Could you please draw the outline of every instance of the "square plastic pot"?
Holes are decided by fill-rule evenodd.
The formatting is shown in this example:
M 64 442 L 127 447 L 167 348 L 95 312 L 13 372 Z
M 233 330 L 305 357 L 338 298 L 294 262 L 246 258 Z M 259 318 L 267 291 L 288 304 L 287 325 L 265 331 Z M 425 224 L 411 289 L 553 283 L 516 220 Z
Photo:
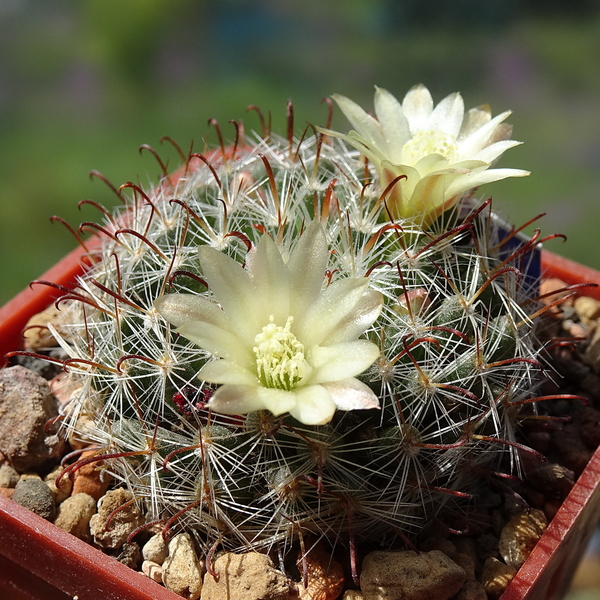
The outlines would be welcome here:
M 139 600 L 177 600 L 178 596 L 13 502 L 0 496 L 0 596 L 18 600 L 64 600 L 77 596 L 82 600 L 105 600 L 109 598 Z M 504 593 L 501 600 L 558 600 L 564 595 L 596 525 L 600 519 L 600 449 L 598 449 L 527 560 Z M 62 293 L 57 289 L 42 285 L 34 285 L 22 292 L 0 309 L 0 358 L 8 351 L 19 349 L 22 343 L 21 333 L 30 317 L 50 305 Z M 551 253 L 542 251 L 542 264 L 545 275 L 559 278 L 568 283 L 593 282 L 600 284 L 600 273 Z M 40 278 L 69 287 L 84 269 L 87 261 L 85 250 L 81 248 L 73 251 Z M 600 300 L 600 288 L 585 288 L 585 293 Z M 91 252 L 99 246 L 100 240 L 94 238 L 85 244 Z

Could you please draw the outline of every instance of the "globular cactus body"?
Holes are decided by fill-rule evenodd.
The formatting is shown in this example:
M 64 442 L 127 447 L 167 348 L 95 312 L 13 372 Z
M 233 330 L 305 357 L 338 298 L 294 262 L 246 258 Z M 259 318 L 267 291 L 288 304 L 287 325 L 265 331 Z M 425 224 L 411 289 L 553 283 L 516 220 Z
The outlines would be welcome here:
M 477 478 L 492 471 L 508 454 L 514 475 L 520 472 L 515 432 L 524 413 L 520 401 L 533 397 L 539 362 L 527 301 L 532 292 L 520 274 L 530 245 L 507 251 L 507 235 L 491 216 L 491 209 L 459 194 L 453 207 L 428 219 L 391 217 L 386 202 L 393 186 L 381 186 L 378 172 L 344 141 L 320 133 L 287 140 L 269 134 L 206 158 L 191 157 L 175 177 L 167 178 L 146 194 L 134 185 L 120 192 L 127 206 L 102 225 L 106 235 L 103 247 L 73 293 L 59 304 L 64 315 L 54 329 L 69 357 L 64 364 L 77 391 L 65 409 L 66 427 L 76 436 L 85 416 L 95 424 L 84 436 L 99 446 L 99 457 L 114 456 L 103 463 L 134 494 L 150 521 L 162 520 L 167 529 L 192 531 L 206 551 L 218 544 L 227 549 L 287 547 L 299 536 L 313 534 L 344 542 L 364 539 L 388 544 L 412 535 L 451 501 L 470 498 Z M 194 294 L 213 301 L 198 258 L 198 246 L 210 246 L 243 265 L 264 236 L 271 236 L 285 262 L 311 221 L 320 221 L 329 252 L 322 288 L 347 278 L 368 278 L 368 289 L 382 294 L 382 312 L 363 335 L 380 348 L 380 357 L 358 378 L 377 395 L 381 409 L 337 411 L 329 423 L 308 426 L 286 413 L 277 417 L 265 409 L 232 416 L 210 410 L 210 402 L 216 388 L 196 376 L 214 355 L 176 332 L 154 307 L 157 299 L 172 292 Z M 279 337 L 287 335 L 281 322 Z

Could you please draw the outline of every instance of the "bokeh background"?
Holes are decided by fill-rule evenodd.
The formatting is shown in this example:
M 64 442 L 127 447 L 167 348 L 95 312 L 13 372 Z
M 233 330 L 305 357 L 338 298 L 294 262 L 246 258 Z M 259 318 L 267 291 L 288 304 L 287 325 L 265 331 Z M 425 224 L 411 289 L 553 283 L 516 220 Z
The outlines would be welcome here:
M 514 138 L 526 142 L 502 157 L 500 165 L 532 170 L 531 177 L 489 185 L 484 192 L 493 195 L 497 211 L 518 225 L 541 212 L 548 213 L 541 223 L 544 233 L 563 232 L 570 238 L 565 245 L 553 240 L 547 247 L 600 269 L 600 2 L 593 0 L 183 0 L 0 0 L 0 305 L 72 248 L 75 242 L 61 225 L 49 222 L 50 215 L 58 214 L 74 224 L 100 215 L 89 207 L 79 212 L 77 202 L 87 197 L 111 206 L 117 200 L 102 183 L 86 176 L 94 168 L 116 183 L 156 180 L 159 171 L 153 157 L 136 151 L 143 142 L 157 147 L 177 166 L 176 153 L 159 141 L 169 134 L 187 150 L 192 141 L 199 150 L 205 138 L 217 141 L 207 119 L 217 117 L 227 135 L 234 136 L 229 120 L 245 118 L 247 129 L 259 126 L 255 113 L 246 114 L 247 105 L 255 104 L 273 115 L 274 128 L 283 128 L 286 100 L 293 99 L 299 131 L 305 122 L 324 123 L 326 111 L 322 98 L 339 91 L 371 109 L 374 83 L 401 97 L 418 81 L 430 87 L 436 101 L 459 89 L 468 107 L 488 102 L 496 114 L 511 107 Z M 333 124 L 344 131 L 349 126 L 338 112 Z
M 600 3 L 596 0 L 6 0 L 0 0 L 0 305 L 76 245 L 66 230 L 48 218 L 58 214 L 73 224 L 100 216 L 88 206 L 79 212 L 77 202 L 88 197 L 111 207 L 117 200 L 100 181 L 87 178 L 90 170 L 97 169 L 115 183 L 156 181 L 159 171 L 151 155 L 136 152 L 141 143 L 152 144 L 177 166 L 176 152 L 160 143 L 161 136 L 172 136 L 186 151 L 193 141 L 197 150 L 216 138 L 207 121 L 217 117 L 227 135 L 234 135 L 229 120 L 245 118 L 247 129 L 260 126 L 255 114 L 245 112 L 252 103 L 271 113 L 275 130 L 284 128 L 286 100 L 292 99 L 299 131 L 305 122 L 324 123 L 327 110 L 321 99 L 337 91 L 371 109 L 374 83 L 401 97 L 416 82 L 427 84 L 437 102 L 450 92 L 461 90 L 467 107 L 489 102 L 494 113 L 513 108 L 514 138 L 526 143 L 503 156 L 500 165 L 532 170 L 531 177 L 492 184 L 483 193 L 492 193 L 497 211 L 517 225 L 542 212 L 548 213 L 541 223 L 545 233 L 562 232 L 568 236 L 568 243 L 550 242 L 548 248 L 600 269 Z M 347 124 L 338 112 L 333 125 L 346 131 Z

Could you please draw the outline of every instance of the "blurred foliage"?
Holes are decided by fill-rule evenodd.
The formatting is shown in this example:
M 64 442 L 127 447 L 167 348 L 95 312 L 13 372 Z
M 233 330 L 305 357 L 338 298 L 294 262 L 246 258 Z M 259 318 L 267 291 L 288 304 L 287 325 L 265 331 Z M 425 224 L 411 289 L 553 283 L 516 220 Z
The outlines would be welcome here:
M 420 0 L 127 0 L 1 0 L 0 7 L 0 254 L 3 258 L 0 304 L 8 299 L 73 247 L 75 241 L 47 218 L 57 213 L 73 224 L 100 216 L 89 205 L 78 211 L 76 202 L 87 197 L 112 207 L 117 198 L 97 180 L 90 181 L 86 173 L 97 168 L 113 182 L 156 180 L 160 169 L 149 153 L 138 155 L 136 149 L 145 142 L 154 146 L 176 166 L 178 160 L 173 148 L 159 143 L 164 134 L 176 139 L 186 151 L 192 142 L 199 151 L 206 140 L 217 141 L 207 121 L 215 116 L 228 136 L 234 136 L 229 120 L 244 118 L 247 130 L 260 127 L 256 114 L 246 114 L 246 106 L 254 104 L 271 113 L 275 130 L 284 128 L 286 100 L 293 98 L 297 133 L 309 122 L 324 123 L 328 111 L 321 99 L 336 91 L 371 107 L 374 83 L 401 97 L 414 83 L 425 82 L 437 99 L 460 89 L 468 107 L 488 101 L 495 113 L 513 108 L 514 137 L 527 143 L 508 153 L 501 165 L 530 169 L 533 174 L 525 180 L 500 182 L 489 187 L 497 210 L 518 224 L 541 212 L 549 213 L 541 224 L 545 232 L 564 231 L 571 239 L 563 246 L 554 241 L 551 248 L 600 269 L 596 227 L 600 220 L 599 183 L 600 165 L 600 11 L 592 0 L 563 1 L 471 0 L 429 0 L 426 12 Z M 347 129 L 344 119 L 336 113 L 334 126 Z

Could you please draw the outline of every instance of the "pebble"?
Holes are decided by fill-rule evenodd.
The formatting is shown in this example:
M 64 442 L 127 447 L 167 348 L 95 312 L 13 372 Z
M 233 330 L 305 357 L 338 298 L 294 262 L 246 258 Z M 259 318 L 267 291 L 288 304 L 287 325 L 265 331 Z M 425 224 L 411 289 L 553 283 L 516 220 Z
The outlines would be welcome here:
M 135 529 L 143 524 L 143 518 L 135 503 L 125 507 L 114 515 L 107 530 L 106 521 L 112 512 L 132 499 L 132 494 L 121 487 L 106 493 L 97 503 L 98 512 L 90 519 L 90 531 L 96 543 L 104 548 L 120 548 L 126 541 L 129 534 Z
M 10 488 L 0 487 L 0 496 L 7 498 L 12 499 L 12 498 L 14 494 L 14 488 Z
M 59 466 L 48 474 L 44 479 L 44 480 L 51 490 L 53 494 L 56 503 L 60 504 L 72 495 L 73 483 L 68 476 L 62 477 L 60 483 L 60 489 L 56 485 L 56 480 L 62 472 L 63 468 Z
M 599 301 L 587 296 L 578 296 L 574 302 L 575 311 L 584 323 L 588 324 L 599 319 L 600 317 L 600 303 Z
M 163 577 L 163 570 L 161 565 L 157 563 L 150 560 L 144 560 L 141 567 L 142 573 L 154 581 L 158 583 L 162 583 Z
M 0 468 L 0 487 L 7 488 L 14 488 L 20 479 L 20 476 L 16 470 L 12 466 L 8 465 L 2 465 Z
M 490 557 L 484 563 L 482 572 L 481 581 L 487 594 L 491 600 L 498 600 L 514 577 L 517 571 L 517 569 L 503 563 L 494 557 Z
M 536 509 L 530 509 L 520 513 L 514 517 L 505 525 L 499 538 L 498 549 L 506 564 L 518 569 L 525 561 L 547 526 L 547 520 L 543 511 Z
M 27 508 L 47 520 L 53 520 L 55 514 L 56 508 L 53 496 L 49 487 L 41 479 L 30 478 L 20 480 L 17 484 L 12 498 L 13 501 Z
M 58 459 L 64 447 L 64 443 L 57 435 L 48 435 L 45 429 L 46 422 L 58 415 L 57 401 L 50 391 L 47 381 L 38 375 L 20 365 L 0 370 L 0 446 L 4 455 L 15 469 L 20 472 L 41 467 Z
M 213 569 L 218 575 L 218 581 L 211 575 L 207 573 L 204 579 L 204 584 L 202 592 L 202 600 L 288 600 L 290 589 L 286 576 L 275 568 L 270 558 L 266 555 L 255 552 L 250 552 L 245 554 L 226 553 L 215 561 Z
M 600 444 L 600 412 L 591 406 L 586 406 L 581 409 L 579 415 L 581 436 L 583 441 L 588 448 L 595 450 Z
M 136 570 L 142 561 L 141 549 L 137 543 L 133 542 L 134 543 L 126 543 L 121 547 L 119 552 L 114 556 L 117 560 L 126 566 L 132 569 Z
M 333 559 L 331 553 L 325 550 L 321 544 L 317 544 L 308 551 L 304 561 L 299 556 L 296 564 L 303 579 L 297 586 L 298 597 L 302 600 L 335 600 L 340 596 L 345 584 L 344 572 L 341 564 Z M 303 586 L 305 568 L 307 577 L 307 588 Z
M 93 497 L 97 501 L 105 494 L 109 486 L 111 477 L 106 472 L 99 469 L 99 462 L 92 462 L 81 467 L 76 472 L 72 493 L 74 494 L 81 493 L 86 493 Z M 81 456 L 81 460 L 96 455 L 96 451 L 91 451 L 83 452 Z
M 169 543 L 169 555 L 162 565 L 162 577 L 165 587 L 188 600 L 197 600 L 200 596 L 203 588 L 202 581 L 203 564 L 197 557 L 192 539 L 189 534 L 184 533 L 175 536 Z M 209 596 L 211 600 L 216 600 L 217 596 Z M 233 592 L 231 592 L 231 600 L 234 600 Z
M 364 597 L 360 591 L 356 590 L 346 590 L 342 596 L 342 600 L 364 600 Z
M 452 600 L 488 600 L 488 596 L 485 588 L 482 583 L 475 581 L 467 581 L 458 593 Z
M 90 530 L 89 525 L 91 517 L 96 513 L 96 502 L 90 495 L 83 493 L 79 493 L 65 499 L 58 507 L 58 513 L 54 521 L 55 525 L 68 532 L 78 538 L 86 541 L 90 539 Z
M 527 473 L 527 483 L 539 491 L 544 492 L 546 496 L 552 494 L 564 499 L 572 489 L 575 479 L 574 472 L 558 464 L 552 463 L 545 463 Z
M 159 532 L 151 537 L 144 545 L 142 549 L 142 554 L 145 561 L 153 562 L 161 566 L 168 555 L 168 546 L 163 537 L 162 532 Z
M 544 278 L 540 284 L 540 295 L 550 294 L 552 292 L 565 288 L 568 284 L 557 278 Z M 567 295 L 569 292 L 562 291 L 556 294 L 553 294 L 541 299 L 542 303 L 547 306 L 558 299 Z M 551 314 L 558 317 L 562 312 L 561 307 L 569 306 L 573 304 L 573 299 L 571 298 L 559 304 L 548 311 Z
M 43 348 L 56 347 L 58 343 L 47 327 L 47 324 L 56 322 L 60 316 L 60 312 L 53 304 L 43 311 L 35 315 L 30 318 L 23 333 L 24 343 L 25 350 L 37 351 Z
M 393 552 L 371 552 L 365 557 L 360 578 L 361 590 L 365 600 L 448 600 L 460 590 L 465 581 L 465 571 L 440 550 L 434 550 L 417 554 L 411 551 Z
M 461 553 L 456 553 L 451 559 L 462 568 L 465 572 L 467 582 L 475 581 L 475 562 L 474 558 L 467 554 Z
M 596 373 L 600 373 L 600 327 L 597 327 L 593 333 L 587 347 L 583 358 L 585 362 L 593 368 Z

